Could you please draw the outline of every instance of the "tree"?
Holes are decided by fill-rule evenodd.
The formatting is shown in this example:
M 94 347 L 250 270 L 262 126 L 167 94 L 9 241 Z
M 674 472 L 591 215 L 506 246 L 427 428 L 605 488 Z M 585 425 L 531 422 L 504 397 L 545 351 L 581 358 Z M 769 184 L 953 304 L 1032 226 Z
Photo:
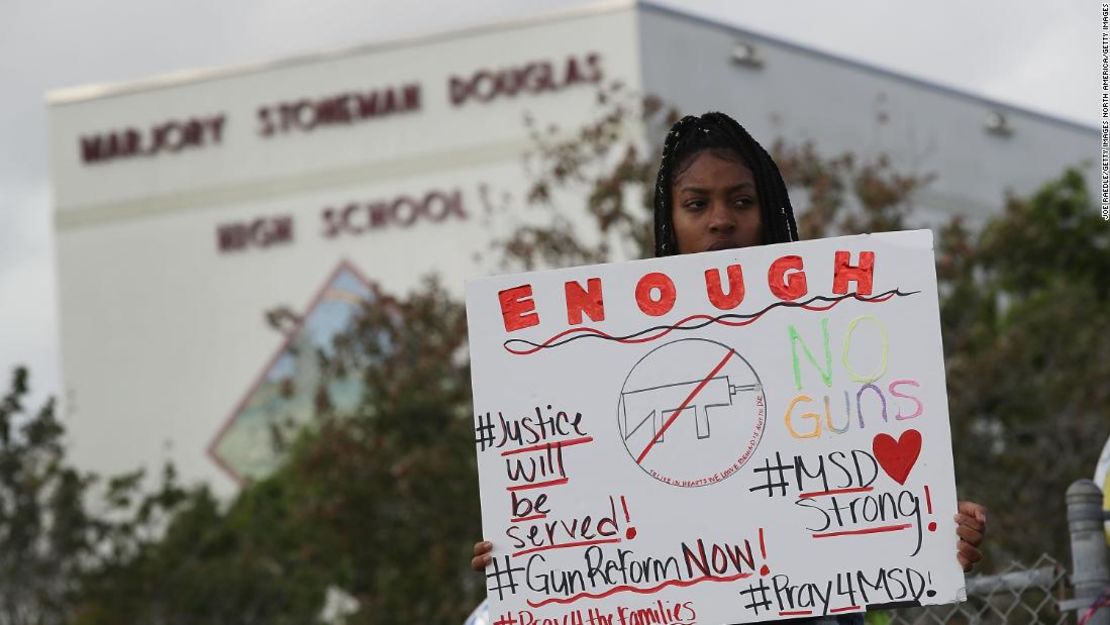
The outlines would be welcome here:
M 63 623 L 68 613 L 69 599 L 79 576 L 81 559 L 91 555 L 93 542 L 97 535 L 97 524 L 87 516 L 82 497 L 90 481 L 65 465 L 60 426 L 55 418 L 53 401 L 48 401 L 36 411 L 30 411 L 24 406 L 29 392 L 29 377 L 25 368 L 17 368 L 12 375 L 11 386 L 0 404 L 0 624 Z
M 458 623 L 478 601 L 483 587 L 467 565 L 474 538 L 480 531 L 465 346 L 464 309 L 433 280 L 406 300 L 389 299 L 365 307 L 352 326 L 335 339 L 336 351 L 324 366 L 334 376 L 352 370 L 361 371 L 368 390 L 355 414 L 336 414 L 325 396 L 319 399 L 317 422 L 294 442 L 285 466 L 267 478 L 247 485 L 229 506 L 223 506 L 202 489 L 176 501 L 173 514 L 161 539 L 144 545 L 133 557 L 88 579 L 82 600 L 80 624 L 136 623 L 303 624 L 317 621 L 330 587 L 354 598 L 357 608 L 344 623 Z
M 1110 306 L 1106 276 L 1110 268 L 1110 231 L 1097 215 L 1078 171 L 1069 170 L 1027 199 L 1009 197 L 1003 212 L 990 220 L 981 232 L 971 232 L 957 219 L 942 232 L 937 271 L 943 287 L 942 317 L 957 468 L 966 494 L 986 503 L 992 510 L 991 552 L 1006 558 L 1032 559 L 1044 551 L 1062 560 L 1069 546 L 1063 498 L 1069 483 L 1090 474 L 1102 443 L 1110 433 L 1110 392 L 1105 383 L 1110 373 Z
M 152 498 L 137 506 L 132 506 L 141 474 L 122 475 L 103 484 L 97 477 L 76 470 L 65 461 L 64 428 L 56 417 L 52 398 L 33 411 L 26 404 L 30 390 L 29 371 L 21 367 L 14 369 L 10 388 L 0 402 L 0 625 L 44 625 L 69 622 L 73 615 L 72 606 L 87 572 L 132 553 L 135 542 L 149 533 L 158 499 Z

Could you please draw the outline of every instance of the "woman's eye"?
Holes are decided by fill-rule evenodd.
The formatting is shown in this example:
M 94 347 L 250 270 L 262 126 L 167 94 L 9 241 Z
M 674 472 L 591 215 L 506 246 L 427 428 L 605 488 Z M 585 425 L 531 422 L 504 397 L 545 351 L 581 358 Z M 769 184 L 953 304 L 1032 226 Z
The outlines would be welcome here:
M 754 204 L 753 198 L 749 197 L 744 197 L 735 199 L 735 205 L 738 207 L 746 207 L 750 206 Z
M 701 210 L 706 206 L 706 202 L 703 200 L 696 199 L 694 200 L 689 200 L 683 205 L 687 208 L 693 210 Z

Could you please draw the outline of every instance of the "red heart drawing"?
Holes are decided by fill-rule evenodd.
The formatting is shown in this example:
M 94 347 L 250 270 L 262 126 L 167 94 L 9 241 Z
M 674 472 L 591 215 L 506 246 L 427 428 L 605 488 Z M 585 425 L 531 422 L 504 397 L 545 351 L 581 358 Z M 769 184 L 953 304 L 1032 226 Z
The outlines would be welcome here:
M 891 436 L 885 433 L 876 435 L 873 440 L 873 453 L 878 462 L 885 472 L 894 480 L 903 485 L 920 454 L 922 439 L 920 432 L 914 429 L 909 429 L 901 434 L 897 441 Z

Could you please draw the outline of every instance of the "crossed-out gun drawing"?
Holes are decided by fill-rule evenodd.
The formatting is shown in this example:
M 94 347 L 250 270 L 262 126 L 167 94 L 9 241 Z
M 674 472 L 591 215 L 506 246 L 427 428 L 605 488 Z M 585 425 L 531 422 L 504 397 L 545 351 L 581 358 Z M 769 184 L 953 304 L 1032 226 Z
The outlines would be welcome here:
M 661 428 L 681 406 L 686 403 L 679 415 L 681 420 L 688 411 L 693 411 L 697 439 L 708 439 L 711 435 L 711 415 L 717 411 L 724 411 L 733 406 L 733 397 L 742 392 L 761 392 L 763 387 L 759 383 L 740 385 L 731 384 L 728 375 L 721 375 L 706 380 L 703 388 L 687 403 L 690 396 L 704 380 L 696 380 L 658 385 L 622 392 L 620 398 L 623 423 L 623 438 L 627 442 L 650 421 L 652 429 L 652 439 L 657 444 L 663 443 L 667 435 L 660 435 Z

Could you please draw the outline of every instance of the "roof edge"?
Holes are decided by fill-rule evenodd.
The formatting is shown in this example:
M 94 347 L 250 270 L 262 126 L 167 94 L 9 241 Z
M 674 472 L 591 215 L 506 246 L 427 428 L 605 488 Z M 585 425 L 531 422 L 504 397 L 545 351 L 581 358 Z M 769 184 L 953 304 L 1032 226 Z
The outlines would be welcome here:
M 281 57 L 273 60 L 173 71 L 139 79 L 56 88 L 46 92 L 45 99 L 48 106 L 65 105 L 199 82 L 347 57 L 365 53 L 420 45 L 455 38 L 469 37 L 487 32 L 530 26 L 551 21 L 560 21 L 592 16 L 632 8 L 639 4 L 639 0 L 599 0 L 592 4 L 457 28 L 427 33 L 404 35 L 375 42 Z
M 658 4 L 652 0 L 640 0 L 638 5 L 646 9 L 711 26 L 819 58 L 856 68 L 938 92 L 974 101 L 981 104 L 1018 113 L 1049 122 L 1066 126 L 1076 130 L 1098 133 L 1099 127 L 1093 124 L 1089 125 L 1066 118 L 993 99 L 958 88 L 905 74 L 844 56 L 810 47 L 777 37 L 719 21 L 684 10 L 669 6 Z

